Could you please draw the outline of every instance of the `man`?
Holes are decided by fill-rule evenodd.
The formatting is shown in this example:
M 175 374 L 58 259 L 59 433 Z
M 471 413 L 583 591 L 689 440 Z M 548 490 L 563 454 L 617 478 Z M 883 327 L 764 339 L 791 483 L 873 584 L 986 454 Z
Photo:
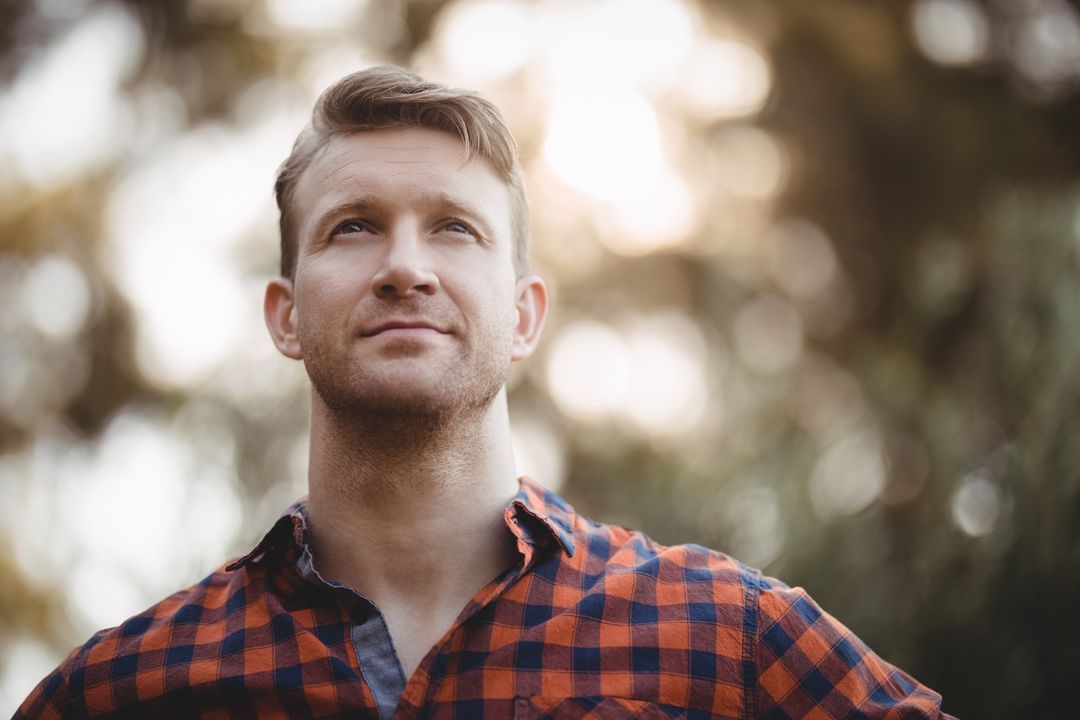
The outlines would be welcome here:
M 939 696 L 875 655 L 806 596 L 719 553 L 695 546 L 662 547 L 640 533 L 587 520 L 535 480 L 516 477 L 504 385 L 512 362 L 532 355 L 550 302 L 543 279 L 527 273 L 527 211 L 514 142 L 494 106 L 477 96 L 424 81 L 397 68 L 375 68 L 346 77 L 324 93 L 277 179 L 283 268 L 265 291 L 265 317 L 273 342 L 285 356 L 303 361 L 312 383 L 309 496 L 288 510 L 251 553 L 79 647 L 26 699 L 18 717 L 342 716 L 382 718 L 941 717 Z

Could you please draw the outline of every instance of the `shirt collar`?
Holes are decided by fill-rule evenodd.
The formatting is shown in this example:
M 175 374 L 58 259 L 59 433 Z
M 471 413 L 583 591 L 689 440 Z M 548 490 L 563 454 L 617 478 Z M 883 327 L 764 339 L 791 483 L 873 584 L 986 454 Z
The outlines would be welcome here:
M 244 556 L 226 565 L 226 571 L 233 571 L 249 564 L 261 561 L 266 555 L 275 551 L 292 547 L 303 548 L 307 543 L 306 509 L 308 498 L 304 496 L 289 506 L 255 547 Z
M 526 525 L 526 532 L 530 534 L 534 544 L 543 545 L 547 539 L 554 539 L 568 556 L 572 557 L 575 551 L 574 530 L 574 509 L 559 496 L 529 476 L 521 476 L 519 480 L 519 491 L 512 500 L 507 511 L 515 517 L 521 518 L 523 514 L 537 521 Z M 537 531 L 531 531 L 534 526 Z
M 573 556 L 575 549 L 573 534 L 575 510 L 555 493 L 527 475 L 519 478 L 519 490 L 505 510 L 508 521 L 518 520 L 517 524 L 524 532 L 529 542 L 536 546 L 546 545 L 549 540 L 554 540 L 568 556 Z M 301 549 L 308 543 L 306 517 L 307 496 L 294 503 L 283 513 L 255 547 L 244 556 L 226 566 L 226 570 L 231 571 L 261 560 L 270 552 L 290 547 Z

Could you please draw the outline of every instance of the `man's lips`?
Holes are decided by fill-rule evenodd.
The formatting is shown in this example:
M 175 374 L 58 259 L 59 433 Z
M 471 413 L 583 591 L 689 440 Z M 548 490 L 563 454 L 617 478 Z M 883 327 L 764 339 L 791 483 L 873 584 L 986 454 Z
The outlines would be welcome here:
M 362 333 L 365 337 L 382 336 L 400 336 L 411 337 L 432 334 L 445 334 L 446 331 L 431 323 L 424 321 L 389 321 L 369 329 Z

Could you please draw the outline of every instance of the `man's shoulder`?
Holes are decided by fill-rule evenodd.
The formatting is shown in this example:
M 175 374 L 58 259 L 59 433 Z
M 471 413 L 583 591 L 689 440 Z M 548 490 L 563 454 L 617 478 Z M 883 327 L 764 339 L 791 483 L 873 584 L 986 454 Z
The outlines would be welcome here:
M 850 631 L 822 610 L 803 587 L 793 587 L 721 551 L 693 543 L 667 545 L 657 541 L 644 532 L 617 524 L 603 523 L 578 515 L 575 536 L 577 546 L 585 549 L 590 557 L 581 559 L 581 565 L 602 566 L 604 575 L 635 574 L 640 582 L 642 576 L 655 578 L 661 581 L 689 585 L 711 585 L 718 601 L 726 603 L 737 602 L 745 604 L 760 624 L 766 627 L 782 621 L 791 626 L 801 623 L 807 625 L 821 624 L 822 619 L 843 634 Z
M 599 522 L 578 514 L 575 525 L 575 544 L 585 552 L 581 564 L 603 565 L 605 572 L 617 574 L 631 572 L 638 575 L 651 576 L 666 581 L 690 584 L 717 583 L 753 589 L 770 586 L 771 579 L 765 577 L 757 570 L 723 552 L 694 543 L 668 544 L 657 541 L 645 532 L 616 524 Z
M 198 645 L 227 643 L 226 628 L 230 617 L 244 610 L 250 601 L 250 573 L 246 567 L 230 572 L 224 564 L 198 582 L 172 594 L 125 620 L 117 626 L 98 631 L 84 643 L 72 650 L 62 663 L 40 683 L 23 705 L 16 717 L 79 716 L 83 710 L 106 710 L 129 691 L 134 696 L 146 693 L 146 682 L 160 682 L 161 678 L 151 679 L 145 670 L 156 667 L 163 673 L 170 667 L 187 666 L 193 662 Z
M 100 631 L 81 647 L 79 655 L 83 665 L 132 653 L 165 650 L 188 635 L 182 628 L 205 628 L 216 623 L 224 623 L 228 616 L 243 609 L 248 601 L 248 571 L 246 567 L 231 572 L 223 565 L 198 582 L 168 596 L 125 620 L 117 626 Z M 203 636 L 207 634 L 205 629 L 200 631 Z

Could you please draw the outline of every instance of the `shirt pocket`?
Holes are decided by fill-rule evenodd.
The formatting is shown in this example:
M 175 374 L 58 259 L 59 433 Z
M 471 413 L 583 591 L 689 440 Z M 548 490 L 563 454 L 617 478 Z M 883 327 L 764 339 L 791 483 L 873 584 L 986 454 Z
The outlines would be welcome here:
M 684 717 L 683 712 L 668 709 L 653 702 L 635 699 L 612 697 L 582 696 L 576 697 L 538 696 L 520 697 L 514 699 L 514 720 L 624 720 L 628 719 L 641 720 L 667 720 Z

